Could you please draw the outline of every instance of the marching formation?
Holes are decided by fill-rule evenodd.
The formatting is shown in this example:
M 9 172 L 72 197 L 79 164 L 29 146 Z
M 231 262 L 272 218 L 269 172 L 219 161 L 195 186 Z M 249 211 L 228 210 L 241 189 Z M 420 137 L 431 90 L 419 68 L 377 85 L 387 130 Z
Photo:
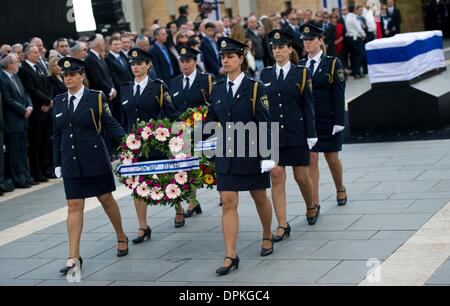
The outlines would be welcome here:
M 98 197 L 117 234 L 117 257 L 126 256 L 129 250 L 129 241 L 123 230 L 119 208 L 112 194 L 115 184 L 106 140 L 119 143 L 128 135 L 133 134 L 132 145 L 140 141 L 140 136 L 135 136 L 137 123 L 153 124 L 166 120 L 172 122 L 180 121 L 181 114 L 193 108 L 206 107 L 204 126 L 213 123 L 217 128 L 215 132 L 203 130 L 202 139 L 207 140 L 213 136 L 222 140 L 222 145 L 217 144 L 213 161 L 222 211 L 222 228 L 225 246 L 225 258 L 222 266 L 215 273 L 224 275 L 239 267 L 239 257 L 236 250 L 239 221 L 238 210 L 239 192 L 249 191 L 255 203 L 262 228 L 260 256 L 270 256 L 274 251 L 274 244 L 289 237 L 291 229 L 286 216 L 286 167 L 292 166 L 295 180 L 305 203 L 306 220 L 311 227 L 318 222 L 320 211 L 318 153 L 324 153 L 336 186 L 338 205 L 346 205 L 347 197 L 342 176 L 342 168 L 338 152 L 342 150 L 345 106 L 344 98 L 345 74 L 340 59 L 326 55 L 323 42 L 323 29 L 312 24 L 304 24 L 301 28 L 301 36 L 307 56 L 301 61 L 293 46 L 294 37 L 287 31 L 278 28 L 269 33 L 270 42 L 276 65 L 263 69 L 259 81 L 248 76 L 247 44 L 228 37 L 221 37 L 217 43 L 223 77 L 214 77 L 198 69 L 199 50 L 186 46 L 179 50 L 182 74 L 171 80 L 170 84 L 151 76 L 153 55 L 139 48 L 132 48 L 127 54 L 133 81 L 120 87 L 121 123 L 113 117 L 104 92 L 88 89 L 85 85 L 85 72 L 89 63 L 72 57 L 63 57 L 58 62 L 67 91 L 54 99 L 53 121 L 54 133 L 54 161 L 56 177 L 62 177 L 69 209 L 67 222 L 70 250 L 68 262 L 60 271 L 64 275 L 75 267 L 83 267 L 80 246 L 85 198 Z M 151 239 L 152 230 L 148 222 L 147 203 L 133 195 L 138 224 L 138 233 L 131 243 L 138 244 Z M 184 227 L 186 218 L 202 212 L 200 204 L 195 196 L 195 186 L 185 212 L 181 203 L 175 205 L 174 227 Z M 164 161 L 168 157 L 154 146 L 141 156 L 140 162 Z M 255 133 L 242 134 L 234 127 L 238 124 L 255 125 Z M 264 152 L 258 143 L 262 135 L 268 140 L 266 146 L 270 153 Z M 277 230 L 272 233 L 272 208 L 277 218 Z M 146 187 L 155 185 L 153 181 L 145 181 Z M 238 153 L 241 143 L 246 150 Z M 271 187 L 272 199 L 266 194 Z M 193 155 L 183 154 L 180 160 Z M 188 181 L 180 175 L 177 180 Z M 160 201 L 166 199 L 161 191 Z M 158 175 L 152 177 L 157 181 Z

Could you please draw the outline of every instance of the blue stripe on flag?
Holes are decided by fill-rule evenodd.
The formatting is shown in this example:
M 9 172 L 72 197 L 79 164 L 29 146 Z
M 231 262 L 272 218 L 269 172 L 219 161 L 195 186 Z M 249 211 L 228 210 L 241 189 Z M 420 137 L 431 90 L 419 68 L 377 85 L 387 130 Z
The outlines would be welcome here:
M 442 36 L 434 36 L 424 40 L 419 40 L 415 41 L 409 45 L 402 47 L 397 47 L 381 49 L 370 50 L 366 50 L 367 56 L 368 65 L 385 64 L 389 63 L 404 62 L 408 61 L 415 57 L 426 53 L 434 50 L 443 49 L 443 41 Z

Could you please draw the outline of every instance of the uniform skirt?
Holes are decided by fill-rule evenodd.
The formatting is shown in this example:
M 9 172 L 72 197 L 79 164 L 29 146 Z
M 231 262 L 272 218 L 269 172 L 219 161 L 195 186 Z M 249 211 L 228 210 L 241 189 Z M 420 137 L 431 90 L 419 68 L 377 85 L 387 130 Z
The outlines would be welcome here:
M 105 194 L 115 191 L 116 189 L 113 173 L 111 172 L 99 176 L 89 177 L 71 178 L 63 179 L 66 196 L 66 200 L 77 199 L 82 199 L 99 196 Z
M 250 191 L 255 190 L 266 189 L 270 188 L 270 173 L 263 173 L 261 174 L 244 175 L 224 174 L 217 174 L 217 191 L 234 191 L 236 192 L 241 191 Z
M 279 159 L 278 166 L 310 166 L 310 153 L 309 149 L 305 146 L 298 146 L 296 147 L 290 147 L 280 148 L 279 153 Z
M 330 135 L 320 134 L 318 132 L 318 141 L 316 145 L 312 148 L 311 152 L 323 153 L 338 152 L 342 151 L 343 137 L 343 133 L 341 132 L 335 135 L 331 135 L 331 133 L 328 134 Z

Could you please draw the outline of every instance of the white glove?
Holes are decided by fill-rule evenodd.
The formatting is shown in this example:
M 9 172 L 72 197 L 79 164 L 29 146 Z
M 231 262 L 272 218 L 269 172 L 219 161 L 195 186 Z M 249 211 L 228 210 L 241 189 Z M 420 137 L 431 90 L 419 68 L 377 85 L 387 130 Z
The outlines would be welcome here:
M 57 178 L 61 178 L 62 174 L 61 173 L 61 167 L 55 167 L 55 175 Z
M 261 164 L 261 173 L 270 172 L 274 167 L 275 169 L 276 163 L 274 161 L 270 160 L 263 160 Z
M 318 141 L 318 138 L 307 138 L 307 140 L 308 146 L 310 150 L 315 146 Z
M 345 128 L 344 126 L 334 125 L 332 135 L 334 135 L 343 131 Z

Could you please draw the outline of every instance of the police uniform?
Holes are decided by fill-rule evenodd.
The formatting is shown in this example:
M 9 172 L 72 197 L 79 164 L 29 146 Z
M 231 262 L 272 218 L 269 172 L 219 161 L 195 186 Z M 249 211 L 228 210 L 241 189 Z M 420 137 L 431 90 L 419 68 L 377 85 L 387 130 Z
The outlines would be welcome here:
M 269 100 L 271 121 L 279 124 L 279 166 L 308 166 L 310 161 L 310 153 L 307 142 L 307 138 L 316 138 L 314 118 L 314 102 L 311 89 L 311 80 L 309 71 L 306 67 L 295 65 L 289 62 L 285 67 L 269 67 L 264 69 L 261 74 L 261 80 L 264 84 Z M 291 45 L 293 38 L 288 32 L 281 30 L 273 30 L 269 35 L 271 45 Z M 289 69 L 286 74 L 285 69 Z
M 318 137 L 318 142 L 311 150 L 315 152 L 337 152 L 342 150 L 343 138 L 343 133 L 339 132 L 332 136 L 335 126 L 345 127 L 345 76 L 342 64 L 338 58 L 322 54 L 319 63 L 312 76 L 313 95 L 315 104 L 315 112 L 316 130 Z M 322 29 L 310 24 L 306 24 L 301 27 L 302 33 L 302 39 L 311 39 L 323 34 Z M 308 66 L 308 57 L 300 61 L 300 65 Z
M 207 116 L 206 122 L 219 122 L 222 128 L 223 147 L 216 149 L 222 151 L 222 157 L 216 156 L 217 191 L 244 191 L 265 189 L 270 187 L 270 178 L 269 173 L 265 173 L 261 174 L 261 162 L 263 158 L 258 153 L 258 157 L 249 157 L 248 149 L 250 145 L 257 145 L 257 139 L 245 139 L 246 152 L 245 157 L 234 157 L 237 153 L 238 140 L 236 136 L 237 132 L 234 129 L 234 137 L 227 135 L 227 131 L 233 131 L 233 123 L 240 122 L 244 124 L 255 122 L 257 126 L 260 123 L 267 123 L 268 129 L 264 131 L 258 129 L 258 133 L 267 133 L 266 137 L 270 141 L 270 118 L 268 108 L 268 101 L 264 86 L 260 83 L 248 77 L 242 72 L 240 76 L 233 81 L 243 80 L 233 97 L 228 98 L 229 80 L 219 82 L 213 86 L 212 92 L 210 100 L 211 104 Z M 246 45 L 227 37 L 224 37 L 219 40 L 220 53 L 233 53 L 244 54 Z
M 101 130 L 105 129 L 115 138 L 122 138 L 126 134 L 119 124 L 112 116 L 105 98 L 101 92 L 88 89 L 84 87 L 73 96 L 67 92 L 54 98 L 53 120 L 54 124 L 54 165 L 61 168 L 65 191 L 67 199 L 83 199 L 109 193 L 115 190 L 115 184 L 110 160 L 106 146 L 100 134 Z M 65 57 L 61 59 L 58 63 L 64 73 L 71 72 L 84 71 L 85 62 L 74 58 Z
M 170 94 L 173 102 L 177 108 L 181 113 L 185 112 L 188 108 L 194 108 L 207 105 L 211 94 L 213 79 L 211 74 L 204 73 L 197 69 L 192 73 L 195 74 L 195 78 L 191 81 L 191 76 L 186 76 L 182 74 L 171 80 L 169 88 L 170 88 Z M 197 55 L 202 53 L 190 47 L 182 47 L 179 52 L 180 56 L 180 60 L 187 59 L 192 59 L 197 60 Z M 189 83 L 185 80 L 189 78 Z M 186 83 L 189 86 L 186 88 Z
M 147 122 L 152 119 L 155 120 L 167 118 L 171 120 L 178 120 L 179 114 L 171 100 L 168 90 L 164 82 L 158 79 L 153 80 L 147 77 L 138 85 L 136 82 L 127 84 L 121 87 L 122 121 L 122 125 L 128 133 L 132 132 L 133 128 L 137 122 L 143 121 Z M 147 52 L 134 48 L 129 51 L 130 63 L 151 60 L 151 55 Z M 150 154 L 154 160 L 165 157 L 153 150 Z M 137 86 L 146 82 L 146 87 L 137 91 Z

